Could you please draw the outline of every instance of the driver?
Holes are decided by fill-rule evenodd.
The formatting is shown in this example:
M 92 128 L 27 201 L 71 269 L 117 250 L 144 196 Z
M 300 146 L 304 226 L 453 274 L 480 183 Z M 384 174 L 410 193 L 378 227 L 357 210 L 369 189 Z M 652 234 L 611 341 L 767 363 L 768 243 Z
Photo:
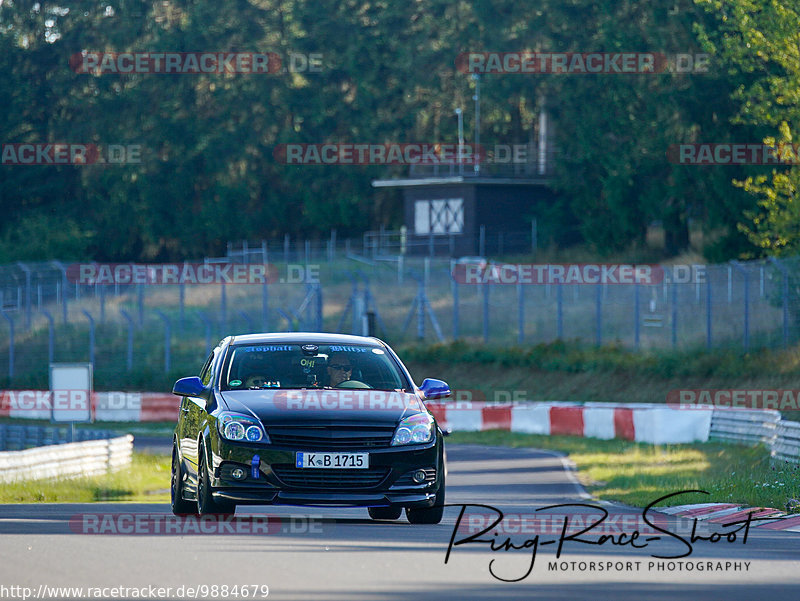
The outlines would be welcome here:
M 333 387 L 337 386 L 343 382 L 351 379 L 353 368 L 349 357 L 346 353 L 340 352 L 334 352 L 329 357 L 327 365 L 327 370 L 329 386 Z
M 263 388 L 270 381 L 266 377 L 259 373 L 255 373 L 248 376 L 245 381 L 245 388 Z

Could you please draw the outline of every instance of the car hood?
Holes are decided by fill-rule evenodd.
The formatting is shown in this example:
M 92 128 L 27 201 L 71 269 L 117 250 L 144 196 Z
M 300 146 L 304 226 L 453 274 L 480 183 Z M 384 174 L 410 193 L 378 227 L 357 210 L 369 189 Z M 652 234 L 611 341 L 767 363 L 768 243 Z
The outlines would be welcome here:
M 309 424 L 364 423 L 392 425 L 405 417 L 427 411 L 422 402 L 414 393 L 354 389 L 338 390 L 247 390 L 227 391 L 220 393 L 230 411 L 255 414 L 265 425 L 276 424 Z

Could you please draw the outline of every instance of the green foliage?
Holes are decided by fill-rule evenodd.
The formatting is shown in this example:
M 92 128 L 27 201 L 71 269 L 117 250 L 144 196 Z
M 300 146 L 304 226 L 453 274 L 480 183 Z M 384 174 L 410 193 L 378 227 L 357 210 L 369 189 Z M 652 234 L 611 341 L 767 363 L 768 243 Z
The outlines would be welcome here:
M 172 260 L 219 254 L 229 239 L 268 238 L 286 233 L 312 238 L 334 227 L 345 237 L 379 225 L 400 225 L 397 201 L 374 192 L 371 179 L 405 173 L 401 168 L 283 165 L 272 156 L 277 144 L 344 142 L 453 142 L 456 138 L 455 106 L 466 109 L 466 139 L 475 138 L 470 108 L 475 84 L 454 66 L 461 52 L 525 50 L 586 52 L 649 51 L 670 55 L 700 51 L 703 40 L 714 40 L 729 27 L 691 0 L 603 0 L 455 3 L 443 0 L 415 3 L 345 1 L 324 6 L 308 1 L 257 0 L 225 2 L 116 0 L 65 11 L 52 2 L 0 4 L 1 140 L 5 142 L 49 142 L 142 145 L 141 164 L 46 167 L 2 167 L 0 245 L 2 260 L 73 256 L 98 260 Z M 553 116 L 559 164 L 553 186 L 563 194 L 547 207 L 535 207 L 546 239 L 575 226 L 596 252 L 609 253 L 643 243 L 647 226 L 655 219 L 665 224 L 669 254 L 687 248 L 689 218 L 701 220 L 709 230 L 732 230 L 718 250 L 727 257 L 748 246 L 733 226 L 755 202 L 746 193 L 731 189 L 730 178 L 748 175 L 725 168 L 710 169 L 669 164 L 665 150 L 672 144 L 745 137 L 794 97 L 786 87 L 774 106 L 733 127 L 730 122 L 741 106 L 733 94 L 753 78 L 747 70 L 730 73 L 714 62 L 709 74 L 485 75 L 482 80 L 482 141 L 486 146 L 532 141 L 539 109 L 547 105 Z M 292 53 L 323 55 L 319 73 L 158 75 L 138 74 L 77 74 L 68 69 L 68 57 L 81 51 L 264 51 L 280 53 L 286 65 Z M 20 244 L 28 232 L 37 232 L 55 214 L 66 226 L 45 243 Z M 771 79 L 757 88 L 765 99 L 775 88 Z
M 632 351 L 616 345 L 597 347 L 574 341 L 558 341 L 527 347 L 501 347 L 470 344 L 462 341 L 444 344 L 400 347 L 403 360 L 418 363 L 490 365 L 500 367 L 529 367 L 545 372 L 633 374 L 658 378 L 715 377 L 732 378 L 761 375 L 765 373 L 776 373 L 775 365 L 780 365 L 781 374 L 800 374 L 796 349 L 782 350 L 761 350 L 757 353 L 746 353 L 736 350 L 721 349 L 710 351 L 703 349 L 683 351 Z
M 20 221 L 18 226 L 12 229 L 7 229 L 0 239 L 0 263 L 10 263 L 18 257 L 20 248 L 25 248 L 27 259 L 45 261 L 57 256 L 60 260 L 71 260 L 86 256 L 92 241 L 92 233 L 84 229 L 74 219 L 65 219 L 49 212 L 35 213 Z
M 800 250 L 800 199 L 797 195 L 800 191 L 800 168 L 795 166 L 789 169 L 773 169 L 770 179 L 766 175 L 752 176 L 743 181 L 733 183 L 758 198 L 759 211 L 746 211 L 745 215 L 751 220 L 752 224 L 740 224 L 740 230 L 745 233 L 754 245 L 771 255 L 796 255 Z M 799 163 L 797 154 L 792 147 L 792 136 L 788 124 L 784 121 L 779 127 L 780 141 L 770 138 L 765 139 L 765 143 L 779 153 L 785 148 L 791 156 L 786 158 L 795 164 Z
M 732 98 L 740 105 L 734 121 L 754 125 L 766 132 L 763 142 L 788 164 L 771 170 L 770 174 L 758 172 L 734 183 L 757 200 L 757 209 L 745 211 L 746 222 L 739 224 L 739 229 L 761 253 L 770 255 L 795 254 L 800 250 L 800 229 L 797 224 L 800 213 L 798 190 L 800 183 L 800 168 L 793 133 L 800 125 L 800 8 L 793 0 L 695 0 L 717 16 L 717 25 L 711 30 L 700 30 L 699 38 L 706 48 L 716 53 L 732 79 L 739 83 Z

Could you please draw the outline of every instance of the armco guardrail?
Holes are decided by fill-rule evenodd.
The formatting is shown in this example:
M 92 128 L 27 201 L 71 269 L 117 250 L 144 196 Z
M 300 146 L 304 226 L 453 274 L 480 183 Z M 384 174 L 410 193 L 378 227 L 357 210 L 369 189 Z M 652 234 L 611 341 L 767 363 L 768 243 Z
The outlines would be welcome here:
M 772 456 L 776 459 L 794 462 L 800 462 L 800 422 L 794 422 L 785 420 L 781 420 L 776 427 L 776 438 L 772 445 Z
M 33 447 L 38 447 L 56 444 L 62 444 L 70 442 L 79 442 L 112 438 L 114 434 L 108 430 L 95 430 L 79 429 L 74 432 L 73 440 L 69 428 L 65 426 L 48 426 L 28 425 L 0 424 L 0 451 L 9 451 L 22 450 Z
M 779 460 L 800 463 L 800 422 L 782 419 L 779 412 L 770 410 L 714 409 L 709 436 L 710 439 L 753 445 L 762 443 L 770 449 L 772 457 Z
M 47 446 L 18 451 L 0 452 L 0 482 L 8 482 L 47 478 L 64 478 L 99 475 L 119 469 L 131 463 L 133 446 L 133 435 L 125 435 L 115 438 Z
M 713 413 L 711 425 L 710 437 L 719 440 L 751 444 L 763 443 L 769 445 L 775 438 L 777 424 L 782 420 L 779 412 L 771 410 L 761 410 L 715 409 Z

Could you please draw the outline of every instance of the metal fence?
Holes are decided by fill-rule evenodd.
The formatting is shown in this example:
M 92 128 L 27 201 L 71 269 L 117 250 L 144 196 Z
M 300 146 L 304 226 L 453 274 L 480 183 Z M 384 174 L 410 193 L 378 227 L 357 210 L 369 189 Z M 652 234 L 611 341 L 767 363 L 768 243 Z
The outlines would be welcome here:
M 290 263 L 309 263 L 332 262 L 339 258 L 370 262 L 381 261 L 396 262 L 399 256 L 439 258 L 453 258 L 457 256 L 456 248 L 473 248 L 474 252 L 464 253 L 478 256 L 535 253 L 540 246 L 539 234 L 540 224 L 536 218 L 529 221 L 520 221 L 519 228 L 512 231 L 480 225 L 474 233 L 451 233 L 414 235 L 405 228 L 394 230 L 382 229 L 366 232 L 358 238 L 340 238 L 334 229 L 327 238 L 298 240 L 287 234 L 280 240 L 242 241 L 228 243 L 225 257 L 211 260 L 229 260 L 246 263 Z
M 53 361 L 85 361 L 129 371 L 156 363 L 168 373 L 178 357 L 191 356 L 197 361 L 198 339 L 207 349 L 224 335 L 261 331 L 331 331 L 362 334 L 372 322 L 376 334 L 389 342 L 466 340 L 477 344 L 526 345 L 560 340 L 579 340 L 589 344 L 618 344 L 632 349 L 707 348 L 736 347 L 749 350 L 790 345 L 798 341 L 800 312 L 800 258 L 705 266 L 699 271 L 688 266 L 666 267 L 664 279 L 654 284 L 465 284 L 454 279 L 452 259 L 358 252 L 335 241 L 321 248 L 277 254 L 265 243 L 232 245 L 226 257 L 204 260 L 210 262 L 252 263 L 269 262 L 282 277 L 266 284 L 82 285 L 69 279 L 67 265 L 58 261 L 0 266 L 0 379 L 24 384 L 25 373 L 44 370 Z

